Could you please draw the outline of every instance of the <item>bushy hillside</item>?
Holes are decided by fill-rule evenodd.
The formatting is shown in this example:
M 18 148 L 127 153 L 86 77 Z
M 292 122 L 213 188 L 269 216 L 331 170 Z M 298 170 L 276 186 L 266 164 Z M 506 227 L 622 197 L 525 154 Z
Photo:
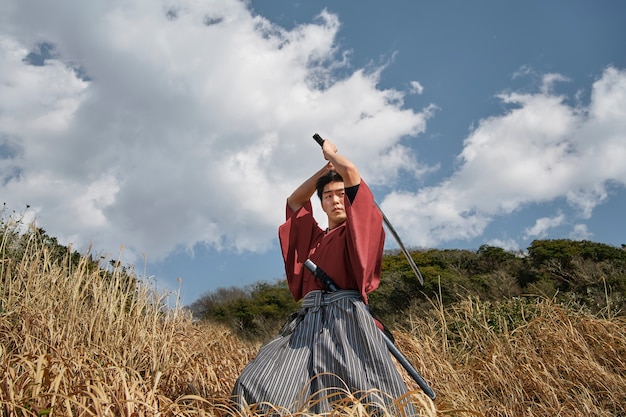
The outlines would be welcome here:
M 370 295 L 370 304 L 378 316 L 396 328 L 406 326 L 408 308 L 415 314 L 425 314 L 431 307 L 434 300 L 446 307 L 469 298 L 493 302 L 505 302 L 513 297 L 520 297 L 532 300 L 539 298 L 549 299 L 573 308 L 604 316 L 623 315 L 626 311 L 626 251 L 599 242 L 562 240 L 535 240 L 525 254 L 508 252 L 500 248 L 484 245 L 476 251 L 462 250 L 435 250 L 413 251 L 412 256 L 424 278 L 424 285 L 420 284 L 402 253 L 386 253 L 383 262 L 380 288 Z M 297 306 L 293 300 L 284 280 L 273 283 L 260 282 L 245 288 L 222 288 L 199 297 L 190 307 L 196 318 L 227 324 L 240 334 L 247 337 L 266 338 L 275 333 L 276 329 Z
M 451 262 L 436 259 L 435 252 L 414 253 L 428 280 L 425 294 L 401 307 L 387 303 L 394 299 L 391 282 L 402 281 L 402 261 L 391 253 L 387 259 L 385 283 L 377 302 L 388 318 L 394 320 L 398 345 L 438 394 L 434 403 L 406 378 L 414 390 L 411 396 L 423 416 L 626 416 L 626 323 L 617 310 L 623 273 L 611 276 L 607 272 L 619 271 L 618 253 L 587 258 L 579 253 L 571 253 L 556 264 L 549 258 L 519 258 L 487 246 L 475 254 L 462 251 L 443 252 Z M 115 263 L 71 252 L 36 228 L 18 234 L 19 225 L 3 221 L 0 230 L 0 416 L 219 416 L 238 415 L 228 401 L 229 392 L 240 370 L 255 356 L 262 337 L 258 331 L 253 341 L 233 321 L 193 320 L 187 309 L 166 307 L 163 298 L 130 271 Z M 244 301 L 268 307 L 254 312 L 251 323 L 267 323 L 274 305 L 284 302 L 274 291 L 281 284 L 263 284 L 260 292 L 245 291 Z M 584 292 L 552 296 L 520 297 L 525 293 L 565 289 L 586 288 Z M 340 404 L 336 415 L 363 416 L 358 400 L 348 404 Z M 512 268 L 500 282 L 511 286 L 497 291 L 498 276 L 486 265 L 496 261 L 498 272 Z M 605 281 L 604 303 L 597 303 L 596 287 Z M 557 253 L 571 244 L 565 240 L 556 244 Z M 572 276 L 572 271 L 585 271 L 585 277 Z M 536 246 L 542 255 L 549 246 Z M 483 283 L 477 287 L 467 286 L 467 282 Z M 421 257 L 431 256 L 429 264 Z M 410 291 L 408 286 L 395 292 Z

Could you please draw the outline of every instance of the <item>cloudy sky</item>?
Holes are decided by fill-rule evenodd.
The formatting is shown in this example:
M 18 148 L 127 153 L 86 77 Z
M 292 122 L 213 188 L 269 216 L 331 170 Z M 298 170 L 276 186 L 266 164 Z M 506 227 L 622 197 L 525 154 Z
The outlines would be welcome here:
M 133 265 L 139 276 L 165 290 L 180 290 L 184 305 L 219 287 L 237 286 L 284 277 L 277 241 L 277 226 L 283 221 L 285 198 L 299 183 L 324 164 L 318 145 L 310 138 L 315 131 L 332 140 L 359 167 L 381 207 L 409 247 L 476 249 L 483 244 L 524 251 L 533 240 L 556 238 L 586 239 L 618 246 L 626 242 L 624 216 L 626 200 L 626 5 L 623 1 L 539 0 L 516 2 L 325 0 L 58 0 L 54 2 L 3 0 L 0 6 L 0 204 L 5 203 L 4 218 L 15 211 L 64 243 Z M 397 247 L 391 237 L 387 248 Z

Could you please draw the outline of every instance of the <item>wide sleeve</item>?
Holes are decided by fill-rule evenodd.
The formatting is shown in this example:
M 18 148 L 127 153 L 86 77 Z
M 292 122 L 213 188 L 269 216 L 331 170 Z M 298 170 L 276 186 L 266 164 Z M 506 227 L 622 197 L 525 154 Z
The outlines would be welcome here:
M 305 205 L 295 212 L 286 204 L 286 221 L 280 226 L 278 231 L 280 244 L 285 267 L 286 278 L 291 292 L 295 300 L 301 299 L 308 286 L 307 279 L 311 279 L 312 274 L 305 274 L 305 269 L 303 265 L 309 256 L 313 240 L 318 236 L 323 233 L 313 216 L 312 206 L 310 200 Z
M 347 258 L 364 301 L 367 303 L 367 294 L 379 287 L 385 234 L 382 224 L 382 215 L 375 202 L 371 191 L 365 182 L 361 181 L 357 194 L 352 204 L 349 204 L 346 196 L 347 227 L 347 237 L 346 242 Z

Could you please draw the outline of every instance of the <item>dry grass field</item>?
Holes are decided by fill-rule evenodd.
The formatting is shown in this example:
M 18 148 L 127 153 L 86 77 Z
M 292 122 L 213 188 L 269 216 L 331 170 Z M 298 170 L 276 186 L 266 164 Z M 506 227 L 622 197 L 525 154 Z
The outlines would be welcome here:
M 44 246 L 29 245 L 20 262 L 5 256 L 6 240 L 0 248 L 0 416 L 236 416 L 227 398 L 236 376 L 257 351 L 259 345 L 241 340 L 223 326 L 193 322 L 183 308 L 165 308 L 164 297 L 111 266 L 105 280 L 101 271 L 88 267 L 87 258 L 72 266 L 72 262 L 54 263 Z M 410 317 L 410 326 L 395 333 L 398 345 L 439 395 L 434 403 L 413 384 L 412 398 L 422 416 L 626 416 L 626 328 L 624 319 L 609 312 L 601 318 L 542 299 L 527 303 L 516 299 L 496 306 L 470 298 L 445 310 L 435 302 L 429 316 Z M 334 415 L 364 416 L 363 406 L 356 402 L 339 406 Z M 515 321 L 506 313 L 514 310 L 523 313 Z

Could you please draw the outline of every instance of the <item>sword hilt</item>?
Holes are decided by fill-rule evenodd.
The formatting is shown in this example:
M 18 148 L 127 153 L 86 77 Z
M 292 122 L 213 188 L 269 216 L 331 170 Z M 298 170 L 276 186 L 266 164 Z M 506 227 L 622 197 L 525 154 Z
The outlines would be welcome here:
M 418 268 L 415 263 L 410 254 L 402 242 L 399 236 L 384 213 L 377 204 L 376 205 L 381 213 L 385 224 L 399 245 L 401 250 L 405 256 L 411 268 L 414 272 L 417 278 L 421 285 L 424 285 L 424 279 Z M 318 133 L 313 134 L 313 139 L 322 147 L 325 141 Z
M 320 146 L 321 148 L 323 145 L 325 140 L 317 133 L 316 132 L 313 136 L 313 138 Z
M 309 259 L 304 262 L 304 266 L 313 274 L 315 278 L 319 280 L 325 290 L 332 292 L 340 291 L 340 289 L 335 283 L 330 276 Z

